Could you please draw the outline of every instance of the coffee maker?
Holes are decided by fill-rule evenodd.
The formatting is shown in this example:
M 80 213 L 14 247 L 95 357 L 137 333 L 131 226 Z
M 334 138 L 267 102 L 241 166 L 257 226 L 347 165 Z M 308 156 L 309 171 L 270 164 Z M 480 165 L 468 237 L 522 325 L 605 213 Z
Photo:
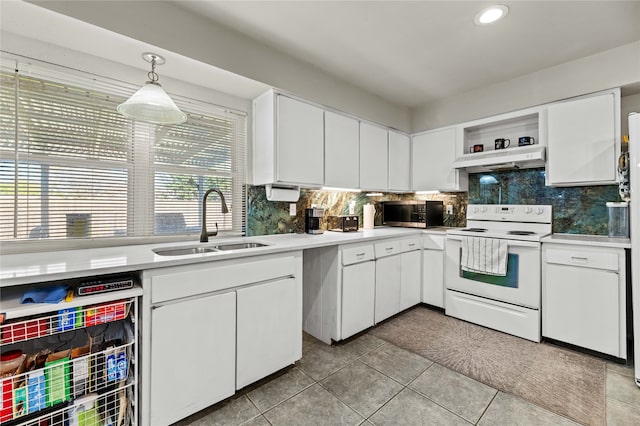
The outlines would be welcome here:
M 306 208 L 305 211 L 305 232 L 309 234 L 322 234 L 324 231 L 322 225 L 323 218 L 325 213 L 325 209 L 321 208 Z

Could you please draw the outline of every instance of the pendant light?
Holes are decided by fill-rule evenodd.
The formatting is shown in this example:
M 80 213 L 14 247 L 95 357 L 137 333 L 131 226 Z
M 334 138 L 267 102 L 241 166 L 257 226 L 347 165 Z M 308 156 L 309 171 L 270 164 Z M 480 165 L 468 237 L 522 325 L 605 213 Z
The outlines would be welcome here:
M 117 106 L 117 111 L 128 118 L 158 124 L 168 125 L 184 123 L 188 117 L 179 109 L 173 101 L 162 88 L 158 81 L 159 77 L 155 70 L 156 65 L 161 65 L 165 63 L 165 59 L 161 56 L 156 54 L 147 52 L 142 54 L 143 59 L 151 64 L 151 71 L 148 73 L 149 81 L 135 93 L 125 102 Z

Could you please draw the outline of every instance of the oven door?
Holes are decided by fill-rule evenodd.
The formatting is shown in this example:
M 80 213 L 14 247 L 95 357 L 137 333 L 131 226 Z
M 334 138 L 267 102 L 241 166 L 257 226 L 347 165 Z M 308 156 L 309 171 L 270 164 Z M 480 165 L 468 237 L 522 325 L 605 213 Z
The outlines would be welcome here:
M 460 268 L 462 237 L 448 234 L 446 244 L 446 267 L 445 280 L 447 289 L 534 309 L 540 309 L 541 291 L 541 250 L 540 243 L 524 241 L 508 240 L 508 253 L 507 276 L 501 277 L 464 271 Z

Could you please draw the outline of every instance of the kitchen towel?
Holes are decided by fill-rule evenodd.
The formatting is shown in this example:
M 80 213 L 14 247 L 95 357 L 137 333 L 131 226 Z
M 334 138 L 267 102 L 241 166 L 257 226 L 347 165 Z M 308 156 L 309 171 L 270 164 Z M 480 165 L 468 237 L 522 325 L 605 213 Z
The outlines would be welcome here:
M 462 269 L 466 271 L 499 276 L 505 276 L 507 272 L 507 258 L 508 244 L 506 240 L 489 238 L 475 237 L 462 237 L 462 244 L 461 265 Z

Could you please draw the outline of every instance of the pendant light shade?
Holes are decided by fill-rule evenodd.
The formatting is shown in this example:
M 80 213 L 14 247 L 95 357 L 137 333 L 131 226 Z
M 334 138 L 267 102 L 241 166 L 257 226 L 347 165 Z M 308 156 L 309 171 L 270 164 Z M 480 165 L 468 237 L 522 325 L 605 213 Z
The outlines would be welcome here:
M 162 88 L 158 82 L 158 76 L 155 72 L 155 66 L 164 64 L 164 58 L 158 55 L 151 53 L 143 53 L 143 58 L 152 64 L 152 70 L 148 74 L 150 80 L 126 101 L 117 107 L 117 111 L 124 115 L 125 117 L 151 123 L 168 125 L 184 123 L 188 117 L 179 109 L 173 101 Z

